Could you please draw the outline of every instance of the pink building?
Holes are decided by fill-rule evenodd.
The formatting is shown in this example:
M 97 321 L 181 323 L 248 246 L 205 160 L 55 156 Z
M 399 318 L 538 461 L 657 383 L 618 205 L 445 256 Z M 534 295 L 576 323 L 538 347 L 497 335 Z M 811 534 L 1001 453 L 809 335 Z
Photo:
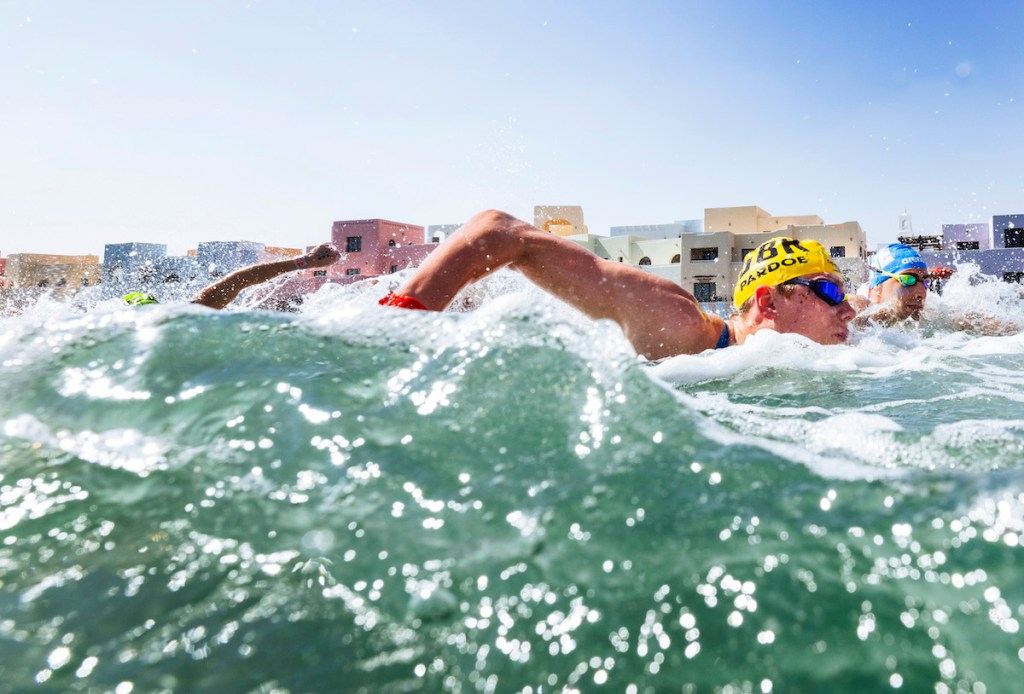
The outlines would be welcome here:
M 345 284 L 394 273 L 412 267 L 417 267 L 437 247 L 437 243 L 423 244 L 424 227 L 380 219 L 360 220 L 338 221 L 333 223 L 331 241 L 341 254 L 339 261 L 330 267 L 296 273 L 289 279 L 278 285 L 274 292 L 275 296 L 284 298 L 315 292 L 327 282 Z
M 327 274 L 335 282 L 339 278 L 350 281 L 388 274 L 416 266 L 435 248 L 437 244 L 423 244 L 424 227 L 379 219 L 334 222 L 332 229 L 332 242 L 343 255 L 337 263 L 329 268 Z

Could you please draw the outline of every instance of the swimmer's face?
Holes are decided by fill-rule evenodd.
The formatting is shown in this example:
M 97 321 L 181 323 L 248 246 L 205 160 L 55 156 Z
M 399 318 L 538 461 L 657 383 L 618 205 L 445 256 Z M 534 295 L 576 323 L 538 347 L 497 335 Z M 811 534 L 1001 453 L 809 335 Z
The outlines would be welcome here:
M 926 271 L 914 268 L 900 273 L 902 275 L 914 275 L 918 280 L 913 286 L 907 287 L 896 278 L 892 277 L 871 289 L 869 295 L 872 304 L 886 304 L 892 311 L 897 320 L 902 320 L 908 318 L 918 319 L 924 307 L 927 291 L 925 284 Z
M 846 300 L 833 305 L 819 296 L 809 287 L 797 285 L 792 287 L 788 298 L 776 287 L 775 303 L 777 314 L 775 320 L 775 329 L 780 332 L 791 332 L 801 334 L 821 344 L 840 344 L 846 341 L 849 335 L 849 322 L 857 313 Z M 843 279 L 839 275 L 828 273 L 815 273 L 800 278 L 807 280 L 822 279 L 836 284 L 845 291 Z

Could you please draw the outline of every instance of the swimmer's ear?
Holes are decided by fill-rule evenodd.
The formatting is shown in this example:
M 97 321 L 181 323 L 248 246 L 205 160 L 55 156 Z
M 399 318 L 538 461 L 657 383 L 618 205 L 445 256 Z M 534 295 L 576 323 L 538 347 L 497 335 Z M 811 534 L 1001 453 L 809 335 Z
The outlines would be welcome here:
M 774 289 L 763 285 L 756 287 L 753 296 L 755 304 L 761 313 L 769 317 L 775 317 L 778 311 L 776 305 L 776 293 Z

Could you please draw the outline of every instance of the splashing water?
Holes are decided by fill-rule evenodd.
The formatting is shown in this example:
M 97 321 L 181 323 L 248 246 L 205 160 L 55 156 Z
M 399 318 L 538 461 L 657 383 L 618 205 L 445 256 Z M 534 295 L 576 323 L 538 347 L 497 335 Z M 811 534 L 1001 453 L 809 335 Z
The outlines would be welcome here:
M 589 321 L 504 272 L 455 300 L 467 313 L 423 313 L 376 307 L 386 283 L 324 288 L 296 316 L 165 304 L 128 311 L 113 301 L 77 308 L 51 303 L 2 322 L 0 366 L 0 692 L 43 687 L 57 691 L 664 691 L 1012 691 L 1022 668 L 1024 501 L 1024 337 L 1019 330 L 989 338 L 954 329 L 957 318 L 982 306 L 1005 326 L 1022 314 L 1018 288 L 956 277 L 930 304 L 924 324 L 868 329 L 846 346 L 821 347 L 794 335 L 760 333 L 741 347 L 643 364 L 613 324 Z

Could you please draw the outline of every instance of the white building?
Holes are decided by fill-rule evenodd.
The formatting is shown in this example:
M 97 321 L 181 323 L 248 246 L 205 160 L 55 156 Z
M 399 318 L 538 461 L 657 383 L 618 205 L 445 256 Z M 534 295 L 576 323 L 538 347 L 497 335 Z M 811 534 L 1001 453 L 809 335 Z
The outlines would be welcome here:
M 677 221 L 672 223 L 622 226 L 614 226 L 610 228 L 610 236 L 633 236 L 653 240 L 662 239 L 677 238 L 686 233 L 695 233 L 703 231 L 703 219 Z
M 424 236 L 424 243 L 440 243 L 444 241 L 461 228 L 462 224 L 439 224 L 435 225 L 427 225 Z

